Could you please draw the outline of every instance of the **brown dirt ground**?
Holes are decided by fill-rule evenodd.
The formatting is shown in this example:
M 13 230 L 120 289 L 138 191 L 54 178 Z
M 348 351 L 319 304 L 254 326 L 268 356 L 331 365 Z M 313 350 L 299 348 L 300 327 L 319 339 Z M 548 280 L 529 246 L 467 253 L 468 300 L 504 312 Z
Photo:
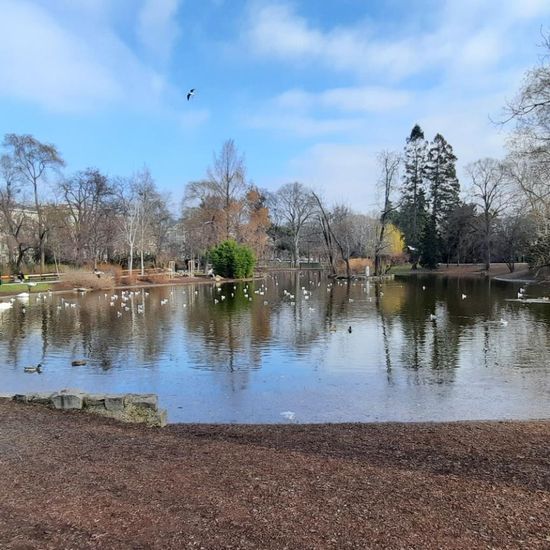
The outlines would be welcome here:
M 103 549 L 177 548 L 238 549 L 499 548 L 550 548 L 550 421 L 431 424 L 250 425 L 175 425 L 160 429 L 131 426 L 77 412 L 66 413 L 0 400 L 0 549 L 98 548 Z

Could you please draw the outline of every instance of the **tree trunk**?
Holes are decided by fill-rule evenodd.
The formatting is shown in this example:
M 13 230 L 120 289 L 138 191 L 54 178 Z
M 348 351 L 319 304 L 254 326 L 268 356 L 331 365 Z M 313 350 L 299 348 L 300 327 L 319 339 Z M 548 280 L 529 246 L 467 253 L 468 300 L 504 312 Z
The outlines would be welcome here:
M 381 263 L 381 253 L 380 255 L 382 249 L 385 230 L 385 224 L 386 223 L 382 222 L 378 242 L 375 248 L 375 268 L 374 272 L 375 276 L 379 276 L 382 274 Z
M 294 266 L 299 269 L 299 239 L 297 234 L 293 242 L 293 246 Z
M 491 262 L 491 261 L 490 238 L 488 234 L 486 237 L 486 244 L 485 249 L 486 247 L 485 262 L 485 270 L 488 271 L 490 270 Z
M 19 247 L 16 261 L 15 266 L 16 264 L 16 270 L 17 274 L 21 269 L 21 266 L 23 261 L 24 255 L 26 250 Z
M 129 253 L 128 268 L 129 274 L 132 275 L 133 271 L 133 257 L 134 253 L 133 248 L 134 248 L 132 243 L 131 242 L 130 247 Z
M 45 251 L 44 242 L 42 239 L 40 242 L 40 272 L 41 276 L 44 273 L 45 269 Z
M 348 281 L 351 279 L 351 269 L 349 260 L 349 256 L 346 256 L 345 258 L 346 270 L 346 274 Z

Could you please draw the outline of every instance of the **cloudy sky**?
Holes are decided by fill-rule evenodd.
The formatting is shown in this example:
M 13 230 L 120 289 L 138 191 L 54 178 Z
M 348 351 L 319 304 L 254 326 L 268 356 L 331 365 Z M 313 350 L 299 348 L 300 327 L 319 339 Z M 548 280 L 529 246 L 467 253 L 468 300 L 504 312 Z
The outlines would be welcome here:
M 502 156 L 505 135 L 489 118 L 497 119 L 506 100 L 513 97 L 526 69 L 539 62 L 541 31 L 550 21 L 549 0 L 331 0 L 0 0 L 0 132 L 30 133 L 59 147 L 71 172 L 92 165 L 111 175 L 127 175 L 147 164 L 162 190 L 170 191 L 176 205 L 187 182 L 203 176 L 215 150 L 231 137 L 246 157 L 250 180 L 267 190 L 289 181 L 301 181 L 323 192 L 330 200 L 344 202 L 359 210 L 371 210 L 377 202 L 375 154 L 382 149 L 401 150 L 413 124 L 420 123 L 429 139 L 440 131 L 453 146 L 461 166 L 483 156 Z M 197 97 L 188 103 L 185 97 L 188 88 L 197 88 Z

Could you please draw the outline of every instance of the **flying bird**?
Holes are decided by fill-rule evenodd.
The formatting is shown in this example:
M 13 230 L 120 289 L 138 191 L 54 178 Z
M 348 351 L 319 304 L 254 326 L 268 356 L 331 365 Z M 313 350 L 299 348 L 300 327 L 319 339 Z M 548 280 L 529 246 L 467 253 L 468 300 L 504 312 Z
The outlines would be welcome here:
M 189 101 L 191 97 L 194 97 L 195 93 L 195 89 L 190 89 L 190 90 L 187 94 L 187 100 Z

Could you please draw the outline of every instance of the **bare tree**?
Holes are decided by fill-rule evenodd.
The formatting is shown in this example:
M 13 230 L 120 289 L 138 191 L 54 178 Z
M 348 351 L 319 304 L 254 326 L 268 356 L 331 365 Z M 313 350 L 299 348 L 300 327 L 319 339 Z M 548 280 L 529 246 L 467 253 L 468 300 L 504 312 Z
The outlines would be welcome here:
M 245 243 L 254 251 L 256 258 L 261 259 L 265 257 L 269 244 L 269 237 L 267 231 L 271 225 L 270 214 L 267 204 L 267 193 L 254 186 L 250 186 L 244 200 L 243 219 L 240 225 L 240 236 L 239 240 Z
M 155 203 L 158 198 L 158 194 L 149 170 L 145 167 L 137 176 L 134 183 L 138 204 L 138 241 L 140 257 L 140 272 L 143 277 L 145 271 L 144 260 L 144 256 L 147 245 L 148 238 L 154 222 Z
M 146 253 L 156 253 L 161 250 L 170 216 L 163 198 L 159 192 L 148 168 L 146 167 L 135 176 L 133 184 L 138 203 L 138 243 L 140 258 L 140 265 L 141 275 L 144 275 L 145 265 L 144 259 Z
M 331 213 L 327 210 L 318 194 L 312 191 L 312 195 L 316 203 L 329 256 L 331 264 L 332 274 L 336 274 L 332 249 L 334 244 L 346 266 L 346 278 L 351 280 L 351 273 L 350 258 L 352 254 L 356 249 L 353 243 L 357 241 L 353 237 L 355 224 L 349 208 L 338 204 Z
M 516 262 L 521 258 L 527 255 L 529 246 L 529 241 L 536 233 L 534 225 L 535 221 L 534 217 L 522 205 L 510 212 L 499 220 L 497 224 L 495 238 L 496 252 L 499 256 L 506 264 L 510 272 L 514 272 Z
M 481 211 L 481 229 L 486 270 L 490 270 L 491 258 L 491 243 L 494 231 L 495 221 L 507 206 L 510 196 L 507 183 L 505 164 L 495 159 L 485 158 L 469 164 L 466 168 L 472 182 L 471 191 L 475 204 Z
M 0 177 L 2 180 L 2 184 L 0 188 L 0 227 L 7 237 L 8 260 L 12 271 L 20 271 L 25 254 L 28 250 L 32 249 L 33 245 L 32 236 L 30 228 L 32 220 L 26 208 L 16 202 L 16 197 L 21 191 L 16 172 L 11 157 L 5 155 L 0 158 Z
M 232 139 L 225 141 L 219 154 L 214 153 L 212 166 L 207 169 L 207 179 L 189 183 L 186 189 L 186 198 L 188 202 L 196 201 L 214 211 L 214 223 L 219 228 L 223 239 L 236 238 L 239 229 L 238 225 L 242 203 L 242 199 L 247 188 L 246 179 L 246 168 L 244 158 L 239 152 Z
M 344 205 L 336 205 L 330 214 L 332 221 L 331 226 L 332 235 L 333 239 L 336 244 L 341 257 L 346 267 L 346 276 L 348 280 L 352 278 L 350 260 L 352 256 L 361 256 L 366 244 L 361 240 L 361 224 L 363 216 L 354 214 L 348 206 Z
M 106 176 L 96 169 L 90 168 L 75 174 L 69 178 L 61 180 L 58 185 L 61 192 L 64 206 L 67 212 L 65 227 L 70 239 L 73 261 L 78 265 L 82 265 L 87 261 L 93 261 L 96 268 L 100 251 L 108 238 L 108 218 L 112 215 L 114 192 Z
M 273 196 L 273 210 L 276 221 L 287 226 L 291 242 L 291 252 L 294 266 L 298 267 L 300 254 L 299 252 L 302 233 L 304 226 L 313 216 L 315 212 L 315 201 L 314 196 L 310 190 L 300 183 L 295 182 L 283 185 Z
M 119 225 L 121 239 L 128 253 L 128 270 L 130 275 L 132 275 L 135 250 L 137 245 L 139 232 L 140 220 L 140 203 L 135 184 L 135 176 L 129 178 L 119 179 L 117 183 L 117 196 L 119 207 Z
M 550 32 L 543 35 L 542 47 L 544 51 L 539 64 L 526 73 L 518 94 L 506 107 L 504 123 L 509 122 L 515 123 L 515 129 L 508 144 L 510 151 L 508 159 L 509 172 L 513 183 L 515 183 L 527 199 L 536 222 L 530 248 L 531 266 L 539 269 L 550 265 Z
M 542 47 L 544 51 L 539 65 L 529 70 L 525 75 L 519 91 L 515 98 L 507 103 L 505 110 L 505 118 L 504 123 L 512 121 L 516 123 L 517 129 L 530 139 L 530 147 L 533 153 L 538 154 L 544 153 L 547 157 L 550 152 L 550 33 L 543 35 Z
M 375 265 L 375 275 L 382 275 L 382 263 L 381 259 L 382 253 L 386 246 L 384 238 L 386 229 L 391 213 L 395 211 L 398 206 L 392 204 L 391 198 L 396 187 L 399 173 L 399 167 L 402 159 L 398 153 L 390 151 L 383 151 L 379 153 L 377 158 L 381 173 L 379 183 L 383 191 L 384 196 L 383 207 L 380 216 L 380 224 L 378 236 L 374 251 Z
M 317 208 L 316 216 L 320 227 L 328 258 L 332 276 L 336 276 L 337 272 L 334 255 L 335 255 L 335 247 L 329 214 L 326 207 L 324 205 L 322 200 L 319 195 L 313 192 L 312 195 L 316 202 Z
M 37 218 L 37 232 L 41 271 L 44 271 L 45 257 L 45 245 L 48 228 L 45 223 L 43 205 L 39 198 L 39 186 L 45 179 L 49 171 L 55 170 L 64 166 L 64 162 L 55 146 L 51 144 L 45 144 L 30 135 L 5 134 L 3 145 L 10 151 L 14 170 L 22 182 L 29 183 L 32 187 Z
M 509 142 L 510 152 L 506 160 L 507 173 L 511 181 L 525 197 L 529 208 L 537 219 L 544 232 L 550 232 L 550 162 L 547 163 L 528 153 L 528 145 L 517 135 Z

